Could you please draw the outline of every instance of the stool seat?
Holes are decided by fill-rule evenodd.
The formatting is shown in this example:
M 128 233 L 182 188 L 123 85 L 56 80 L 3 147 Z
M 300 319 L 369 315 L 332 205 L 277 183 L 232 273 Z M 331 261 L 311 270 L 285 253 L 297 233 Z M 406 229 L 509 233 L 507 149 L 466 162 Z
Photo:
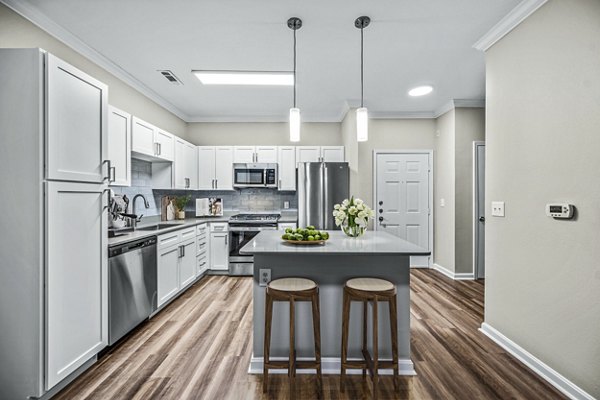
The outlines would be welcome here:
M 357 278 L 351 279 L 346 282 L 346 286 L 352 289 L 361 291 L 370 292 L 376 292 L 394 290 L 394 285 L 390 282 L 386 280 L 377 278 L 366 278 Z
M 303 278 L 292 277 L 290 278 L 283 278 L 272 280 L 268 285 L 269 288 L 279 291 L 288 292 L 308 291 L 316 288 L 317 284 L 313 281 L 309 279 Z

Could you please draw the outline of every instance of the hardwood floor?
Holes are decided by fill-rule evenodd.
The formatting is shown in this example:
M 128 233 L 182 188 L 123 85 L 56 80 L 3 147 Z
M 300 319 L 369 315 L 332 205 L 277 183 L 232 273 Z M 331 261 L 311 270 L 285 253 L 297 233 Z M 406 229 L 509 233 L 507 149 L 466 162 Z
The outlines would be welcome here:
M 212 276 L 203 279 L 151 320 L 139 327 L 117 347 L 105 354 L 96 364 L 57 395 L 55 399 L 289 399 L 287 375 L 270 375 L 268 396 L 262 394 L 262 376 L 246 374 L 251 354 L 252 316 L 252 278 Z M 401 377 L 399 391 L 394 393 L 392 378 L 384 375 L 380 382 L 379 399 L 560 399 L 565 398 L 477 330 L 483 319 L 483 282 L 453 281 L 432 270 L 413 270 L 411 274 L 411 311 L 412 357 L 417 373 L 416 377 Z M 324 375 L 322 399 L 366 399 L 371 397 L 371 385 L 360 376 L 347 377 L 345 393 L 339 393 L 339 375 Z M 296 399 L 318 399 L 314 375 L 299 375 L 296 384 Z

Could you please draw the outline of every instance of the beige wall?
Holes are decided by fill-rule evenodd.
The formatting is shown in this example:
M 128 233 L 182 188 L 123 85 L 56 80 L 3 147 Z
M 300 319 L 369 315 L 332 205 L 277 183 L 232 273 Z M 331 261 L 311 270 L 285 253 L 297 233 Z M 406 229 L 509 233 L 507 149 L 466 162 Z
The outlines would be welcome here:
M 350 193 L 357 193 L 360 186 L 359 163 L 359 156 L 358 154 L 359 144 L 356 139 L 356 115 L 355 110 L 350 110 L 346 115 L 342 121 L 341 126 L 342 143 L 345 147 L 345 151 L 346 159 L 349 163 L 350 175 Z M 369 201 L 367 204 L 371 204 Z
M 339 123 L 302 123 L 301 128 L 301 141 L 296 143 L 289 142 L 289 123 L 189 123 L 187 131 L 188 140 L 197 145 L 342 145 L 342 141 Z
M 187 124 L 182 120 L 157 104 L 91 61 L 84 57 L 2 4 L 0 4 L 0 48 L 42 48 L 85 72 L 109 86 L 109 103 L 179 136 L 185 138 Z
M 549 0 L 546 4 L 486 52 L 487 75 L 486 258 L 485 321 L 546 364 L 593 396 L 600 398 L 600 190 L 599 184 L 600 152 L 600 0 Z M 549 202 L 571 202 L 577 207 L 577 217 L 570 221 L 558 221 L 545 216 L 544 205 Z M 506 218 L 491 217 L 489 203 L 494 200 L 506 202 Z
M 453 273 L 455 269 L 455 154 L 455 110 L 453 109 L 436 119 L 434 153 L 434 262 Z M 444 199 L 445 205 L 441 206 L 441 199 Z
M 485 141 L 485 110 L 481 108 L 455 108 L 455 238 L 456 242 L 455 255 L 455 273 L 474 273 L 473 260 L 473 170 L 473 141 Z

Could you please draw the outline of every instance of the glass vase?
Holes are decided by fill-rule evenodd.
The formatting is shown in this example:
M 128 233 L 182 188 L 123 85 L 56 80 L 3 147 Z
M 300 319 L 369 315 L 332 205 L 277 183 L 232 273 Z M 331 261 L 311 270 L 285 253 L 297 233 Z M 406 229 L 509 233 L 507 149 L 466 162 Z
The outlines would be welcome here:
M 345 234 L 350 237 L 358 237 L 362 236 L 365 232 L 367 228 L 356 224 L 353 225 L 344 225 L 343 224 L 342 229 Z

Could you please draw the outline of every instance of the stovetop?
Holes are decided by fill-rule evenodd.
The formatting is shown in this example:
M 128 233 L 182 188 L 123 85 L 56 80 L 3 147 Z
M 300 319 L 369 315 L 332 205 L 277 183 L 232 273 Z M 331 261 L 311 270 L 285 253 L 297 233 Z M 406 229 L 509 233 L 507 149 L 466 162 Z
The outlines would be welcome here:
M 230 222 L 256 223 L 276 223 L 280 217 L 280 214 L 238 214 L 230 217 Z

